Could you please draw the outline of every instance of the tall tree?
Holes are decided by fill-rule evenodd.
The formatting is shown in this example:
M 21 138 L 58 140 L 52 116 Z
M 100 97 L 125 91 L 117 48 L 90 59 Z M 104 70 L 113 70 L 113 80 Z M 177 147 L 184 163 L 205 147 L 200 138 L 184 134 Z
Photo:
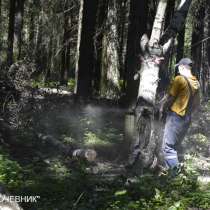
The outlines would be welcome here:
M 52 63 L 53 51 L 53 39 L 54 33 L 52 32 L 47 48 L 47 60 L 45 72 L 44 78 L 44 82 L 47 83 L 49 81 L 51 74 L 51 70 L 53 62 Z
M 205 14 L 205 10 L 201 3 L 200 5 L 196 5 L 196 7 L 194 11 L 194 20 L 192 28 L 193 28 L 192 33 L 191 48 L 191 52 L 192 58 L 194 62 L 194 67 L 196 76 L 200 79 L 201 75 L 200 73 L 202 61 L 202 42 L 199 42 L 202 40 L 204 32 L 204 22 L 203 22 Z
M 97 25 L 95 45 L 94 47 L 95 49 L 95 58 L 94 77 L 94 88 L 98 94 L 100 89 L 101 74 L 102 64 L 101 66 L 102 60 L 102 54 L 103 42 L 103 38 L 105 30 L 105 26 L 107 17 L 108 7 L 108 0 L 100 0 L 99 3 L 97 17 Z
M 115 98 L 119 97 L 120 86 L 119 82 L 120 76 L 119 67 L 119 56 L 118 51 L 119 47 L 119 43 L 117 27 L 118 23 L 117 6 L 117 2 L 113 0 L 109 1 L 108 9 L 106 25 L 106 29 L 105 33 L 103 37 L 103 46 L 102 67 L 101 88 L 101 95 L 107 98 Z
M 159 73 L 161 60 L 165 58 L 169 51 L 177 32 L 181 30 L 184 24 L 191 2 L 191 0 L 185 0 L 181 1 L 180 5 L 166 31 L 163 34 L 165 12 L 167 5 L 167 0 L 160 0 L 158 6 L 155 18 L 151 35 L 149 40 L 146 34 L 142 36 L 141 42 L 142 58 L 141 68 L 139 74 L 140 82 L 139 80 L 138 101 L 139 115 L 141 115 L 148 124 L 150 130 L 146 135 L 142 134 L 141 137 L 139 133 L 140 143 L 140 148 L 142 148 L 140 156 L 141 162 L 142 167 L 147 167 L 153 162 L 155 150 L 159 157 L 161 153 L 160 151 L 161 139 L 157 140 L 156 136 L 154 134 L 159 131 L 158 125 L 154 121 L 153 115 L 154 111 L 153 108 L 156 102 L 157 94 L 157 90 L 159 79 Z
M 210 34 L 210 6 L 208 3 L 205 8 L 204 6 L 205 11 L 205 15 L 203 21 L 203 26 L 204 30 L 203 30 L 202 49 L 202 57 L 201 74 L 201 78 L 202 90 L 205 97 L 209 96 L 210 78 L 210 41 L 209 42 Z
M 28 36 L 29 40 L 28 38 L 29 44 L 29 50 L 30 48 L 29 53 L 32 55 L 30 56 L 34 56 L 35 40 L 35 23 L 36 13 L 36 9 L 35 5 L 33 1 L 30 1 L 29 4 L 29 13 L 30 17 L 29 24 L 29 38 Z
M 69 74 L 70 68 L 70 38 L 71 20 L 71 15 L 70 17 L 71 11 L 70 12 L 69 2 L 71 1 L 65 1 L 64 6 L 64 25 L 63 42 L 62 51 L 61 56 L 62 56 L 61 60 L 62 62 L 61 66 L 60 83 L 63 85 L 67 85 L 68 79 L 70 72 Z
M 178 33 L 177 40 L 177 46 L 176 59 L 177 64 L 178 62 L 182 57 L 183 59 L 184 54 L 184 50 L 185 34 L 185 25 L 182 30 Z
M 35 59 L 35 63 L 38 70 L 37 73 L 42 73 L 46 70 L 47 66 L 47 51 L 46 47 L 48 44 L 48 38 L 45 37 L 46 33 L 44 33 L 45 26 L 46 22 L 44 6 L 45 5 L 41 4 L 39 6 L 40 13 L 39 11 L 38 20 L 36 26 L 36 32 L 35 47 L 35 51 L 34 55 Z
M 125 0 L 119 2 L 118 11 L 119 9 L 119 21 L 118 28 L 119 46 L 118 52 L 119 56 L 119 64 L 120 78 L 122 81 L 125 77 L 125 64 L 126 48 L 127 42 L 128 26 L 127 21 L 128 23 L 129 5 L 129 1 Z
M 2 31 L 2 0 L 0 0 L 0 31 Z M 2 33 L 0 36 L 0 51 L 1 53 L 2 43 Z
M 8 41 L 7 57 L 7 65 L 10 66 L 13 62 L 13 52 L 14 36 L 14 31 L 15 15 L 15 10 L 16 0 L 10 0 L 9 17 L 9 21 L 8 34 L 8 38 L 7 43 Z
M 166 29 L 169 25 L 173 17 L 175 8 L 175 0 L 168 0 L 166 11 L 165 20 L 164 29 Z
M 23 20 L 24 8 L 24 4 L 25 0 L 16 0 L 15 15 L 14 32 L 14 48 L 17 52 L 17 59 L 20 59 L 21 55 L 22 43 L 22 36 Z
M 131 100 L 135 99 L 137 95 L 138 83 L 135 83 L 133 79 L 134 75 L 137 70 L 137 63 L 140 62 L 138 55 L 140 51 L 139 47 L 140 37 L 146 32 L 147 16 L 148 6 L 148 2 L 145 0 L 131 0 L 130 3 L 130 9 L 129 22 L 128 31 L 127 46 L 125 62 L 125 72 L 126 78 L 125 76 L 126 88 L 126 100 L 128 103 L 132 101 Z
M 80 0 L 80 10 L 78 28 L 79 26 L 78 33 L 77 58 L 76 59 L 76 81 L 75 92 L 78 96 L 87 97 L 91 95 L 92 93 L 92 79 L 94 63 L 94 40 L 96 21 L 96 17 L 98 4 L 98 0 L 94 0 L 90 1 L 86 0 Z

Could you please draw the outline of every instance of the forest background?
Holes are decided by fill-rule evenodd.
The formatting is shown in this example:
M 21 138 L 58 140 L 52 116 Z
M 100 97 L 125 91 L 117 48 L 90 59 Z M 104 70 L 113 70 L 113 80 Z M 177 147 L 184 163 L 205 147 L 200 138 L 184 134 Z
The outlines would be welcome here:
M 143 34 L 151 35 L 159 0 L 123 0 L 119 1 L 111 0 L 44 0 L 0 0 L 0 103 L 1 108 L 0 127 L 1 150 L 0 177 L 1 182 L 11 193 L 24 195 L 31 194 L 38 194 L 42 197 L 38 203 L 21 205 L 26 209 L 111 209 L 210 209 L 210 201 L 209 185 L 206 181 L 210 170 L 209 157 L 209 126 L 210 118 L 209 114 L 210 54 L 210 0 L 193 0 L 182 30 L 178 34 L 172 47 L 161 67 L 157 92 L 157 99 L 163 95 L 175 74 L 174 64 L 178 62 L 182 57 L 191 57 L 194 62 L 194 72 L 200 82 L 203 102 L 201 110 L 184 143 L 186 154 L 186 170 L 175 179 L 169 176 L 161 178 L 146 172 L 143 176 L 139 176 L 134 185 L 125 186 L 125 177 L 121 176 L 123 164 L 127 156 L 127 144 L 124 138 L 124 125 L 126 109 L 131 103 L 135 101 L 138 94 L 139 80 L 134 81 L 134 76 L 139 70 L 141 66 L 141 54 L 140 41 Z M 99 157 L 94 166 L 87 162 L 73 159 L 68 153 L 79 147 L 96 149 Z M 168 0 L 162 32 L 168 28 L 180 1 Z M 204 177 L 200 184 L 197 178 Z

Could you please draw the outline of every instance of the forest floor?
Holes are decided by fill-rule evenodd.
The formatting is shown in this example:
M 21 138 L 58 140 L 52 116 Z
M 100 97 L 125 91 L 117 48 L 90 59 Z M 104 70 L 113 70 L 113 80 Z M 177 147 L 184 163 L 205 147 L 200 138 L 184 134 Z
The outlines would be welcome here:
M 183 143 L 184 153 L 184 158 L 186 165 L 186 172 L 172 180 L 169 176 L 165 177 L 158 177 L 148 173 L 140 176 L 134 186 L 125 186 L 126 178 L 124 175 L 124 164 L 127 160 L 129 149 L 127 144 L 124 139 L 124 132 L 125 110 L 114 104 L 97 101 L 91 101 L 87 103 L 74 104 L 71 93 L 66 92 L 63 94 L 55 91 L 47 90 L 48 94 L 44 96 L 39 95 L 35 98 L 33 111 L 27 117 L 28 119 L 25 129 L 19 129 L 14 146 L 1 147 L 2 153 L 1 158 L 3 163 L 0 170 L 5 176 L 3 182 L 8 185 L 11 192 L 27 195 L 40 195 L 40 202 L 32 204 L 23 204 L 24 209 L 31 209 L 46 210 L 57 209 L 62 210 L 67 209 L 90 210 L 115 210 L 119 209 L 123 210 L 140 209 L 184 209 L 190 209 L 190 206 L 196 209 L 210 209 L 210 186 L 209 182 L 210 168 L 210 132 L 209 128 L 210 120 L 210 102 L 205 102 L 202 106 L 202 110 L 195 116 L 191 127 Z M 97 158 L 95 162 L 89 163 L 72 159 L 67 154 L 63 154 L 61 150 L 64 146 L 72 148 L 89 148 L 97 150 Z M 166 194 L 172 190 L 172 194 L 168 195 Z

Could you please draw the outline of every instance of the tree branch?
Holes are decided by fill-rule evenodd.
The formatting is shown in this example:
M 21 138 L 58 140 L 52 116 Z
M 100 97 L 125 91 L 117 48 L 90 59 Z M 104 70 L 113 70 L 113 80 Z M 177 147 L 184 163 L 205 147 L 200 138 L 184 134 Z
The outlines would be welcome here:
M 170 38 L 175 38 L 176 34 L 182 29 L 185 22 L 188 11 L 191 4 L 192 0 L 182 0 L 179 6 L 177 11 L 176 11 L 172 20 L 168 27 L 160 39 L 160 42 L 158 42 L 162 45 L 167 42 Z

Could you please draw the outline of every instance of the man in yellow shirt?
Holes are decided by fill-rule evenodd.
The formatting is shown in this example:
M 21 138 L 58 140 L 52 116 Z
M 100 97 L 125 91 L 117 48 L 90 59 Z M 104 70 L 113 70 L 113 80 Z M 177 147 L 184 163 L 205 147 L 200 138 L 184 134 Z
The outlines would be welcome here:
M 196 110 L 200 102 L 200 98 L 199 93 L 200 86 L 198 81 L 195 76 L 194 77 L 191 70 L 192 68 L 192 63 L 191 59 L 187 58 L 182 58 L 177 65 L 180 76 L 176 76 L 169 89 L 169 91 L 162 101 L 160 110 L 161 114 L 163 110 L 168 109 L 168 112 L 165 126 L 164 131 L 163 141 L 163 145 L 162 149 L 164 158 L 165 165 L 167 168 L 171 168 L 178 167 L 179 163 L 177 153 L 177 146 L 183 139 L 190 125 L 192 112 Z

